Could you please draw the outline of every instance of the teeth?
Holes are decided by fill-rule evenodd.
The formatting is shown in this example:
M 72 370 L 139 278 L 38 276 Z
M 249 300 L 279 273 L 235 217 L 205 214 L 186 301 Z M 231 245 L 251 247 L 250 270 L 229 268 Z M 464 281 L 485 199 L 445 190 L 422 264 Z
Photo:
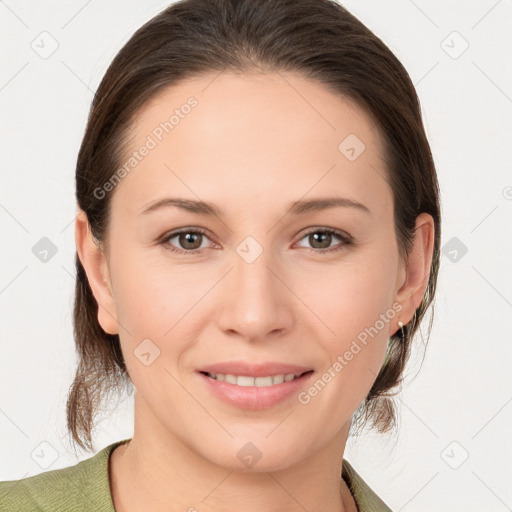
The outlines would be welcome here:
M 258 377 L 244 376 L 237 376 L 230 374 L 216 374 L 208 373 L 208 376 L 219 381 L 223 381 L 240 386 L 245 386 L 268 387 L 277 384 L 290 381 L 300 376 L 302 374 L 283 374 L 271 376 Z

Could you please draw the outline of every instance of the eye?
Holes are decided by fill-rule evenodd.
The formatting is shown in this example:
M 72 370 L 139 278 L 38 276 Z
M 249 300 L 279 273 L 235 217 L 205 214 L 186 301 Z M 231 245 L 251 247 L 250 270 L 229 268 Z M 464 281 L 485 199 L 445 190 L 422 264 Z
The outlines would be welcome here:
M 186 228 L 179 231 L 164 236 L 160 241 L 160 243 L 173 252 L 190 254 L 194 254 L 204 248 L 203 243 L 205 239 L 207 239 L 205 230 L 199 228 L 189 229 L 191 228 Z M 180 247 L 176 247 L 169 242 L 176 238 Z
M 206 230 L 199 228 L 185 228 L 164 236 L 159 242 L 161 244 L 170 251 L 182 254 L 195 254 L 208 246 L 204 244 L 205 240 L 209 240 Z M 337 251 L 342 249 L 353 242 L 351 237 L 342 231 L 326 228 L 313 228 L 304 235 L 301 240 L 307 239 L 311 245 L 310 250 L 321 253 Z M 340 243 L 331 247 L 331 243 L 337 239 Z M 172 239 L 176 239 L 177 246 L 171 243 Z
M 343 249 L 346 246 L 352 243 L 351 237 L 344 232 L 327 228 L 314 228 L 306 233 L 302 240 L 306 239 L 312 245 L 311 249 L 315 252 L 331 252 Z M 338 239 L 341 243 L 331 247 L 332 240 Z

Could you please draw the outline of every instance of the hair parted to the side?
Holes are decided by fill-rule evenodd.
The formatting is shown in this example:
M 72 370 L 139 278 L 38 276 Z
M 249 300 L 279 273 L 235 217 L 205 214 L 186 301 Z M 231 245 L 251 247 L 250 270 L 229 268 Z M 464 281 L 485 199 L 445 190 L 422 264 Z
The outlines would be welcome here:
M 105 184 L 119 168 L 127 143 L 131 123 L 141 107 L 166 87 L 200 74 L 226 71 L 247 72 L 296 72 L 355 102 L 371 117 L 384 140 L 389 185 L 393 190 L 396 233 L 401 253 L 405 259 L 411 245 L 417 216 L 424 211 L 433 217 L 435 226 L 434 252 L 428 287 L 413 319 L 390 339 L 385 363 L 356 417 L 383 432 L 389 430 L 396 419 L 391 397 L 402 380 L 413 337 L 434 296 L 439 262 L 440 224 L 439 194 L 435 167 L 423 125 L 419 100 L 406 70 L 385 44 L 364 25 L 334 0 L 183 0 L 173 4 L 139 28 L 119 52 L 108 68 L 94 96 L 76 167 L 76 195 L 78 206 L 86 213 L 93 236 L 101 247 L 107 247 L 106 235 L 113 191 L 100 195 L 93 193 Z M 98 306 L 77 253 L 74 316 L 74 335 L 79 362 L 67 401 L 67 424 L 73 440 L 84 449 L 92 450 L 92 432 L 97 411 L 107 395 L 130 383 L 120 346 L 119 336 L 105 333 L 98 322 Z

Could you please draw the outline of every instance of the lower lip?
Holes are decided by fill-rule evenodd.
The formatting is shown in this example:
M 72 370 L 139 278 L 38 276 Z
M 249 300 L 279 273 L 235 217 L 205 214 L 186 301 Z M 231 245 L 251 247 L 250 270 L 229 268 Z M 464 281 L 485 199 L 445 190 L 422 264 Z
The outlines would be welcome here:
M 299 377 L 291 381 L 264 387 L 250 386 L 240 386 L 215 379 L 201 373 L 198 373 L 202 380 L 217 397 L 231 405 L 242 409 L 261 410 L 270 408 L 287 399 L 292 395 L 297 395 L 314 373 L 310 372 Z

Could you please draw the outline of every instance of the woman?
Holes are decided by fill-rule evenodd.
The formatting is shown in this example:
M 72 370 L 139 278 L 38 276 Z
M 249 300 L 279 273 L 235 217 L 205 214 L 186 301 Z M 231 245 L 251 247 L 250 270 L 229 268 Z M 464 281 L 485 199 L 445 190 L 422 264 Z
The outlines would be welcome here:
M 104 395 L 128 382 L 134 385 L 134 437 L 111 444 L 92 457 L 72 467 L 0 484 L 1 510 L 99 510 L 125 512 L 144 510 L 326 510 L 349 511 L 390 510 L 342 456 L 350 429 L 367 423 L 383 433 L 394 426 L 394 411 L 389 397 L 401 380 L 413 336 L 434 295 L 439 257 L 440 223 L 437 179 L 415 90 L 402 64 L 373 33 L 335 2 L 327 0 L 184 0 L 169 7 L 138 30 L 113 60 L 95 95 L 77 164 L 75 339 L 80 360 L 68 401 L 68 426 L 76 443 L 91 450 L 94 417 Z

